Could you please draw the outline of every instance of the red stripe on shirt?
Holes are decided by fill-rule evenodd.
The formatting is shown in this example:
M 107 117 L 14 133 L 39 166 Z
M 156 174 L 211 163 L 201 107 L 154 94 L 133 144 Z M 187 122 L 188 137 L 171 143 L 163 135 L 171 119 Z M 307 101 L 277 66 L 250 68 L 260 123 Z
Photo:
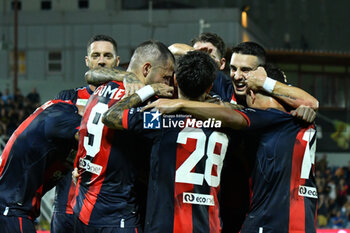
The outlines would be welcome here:
M 124 110 L 123 114 L 122 123 L 124 129 L 128 129 L 128 117 L 129 109 L 125 109 L 127 110 Z
M 19 221 L 20 229 L 21 233 L 23 233 L 23 228 L 22 217 L 17 218 L 19 219 Z
M 289 223 L 289 233 L 305 232 L 305 204 L 304 197 L 298 195 L 299 185 L 304 185 L 306 180 L 300 178 L 301 174 L 301 170 L 305 149 L 308 143 L 302 139 L 304 134 L 307 129 L 301 129 L 297 135 L 294 147 L 292 162 L 291 176 L 290 185 L 290 200 Z
M 68 196 L 66 210 L 65 212 L 68 214 L 73 214 L 72 200 L 73 200 L 75 196 L 75 192 L 76 186 L 72 181 L 71 183 Z
M 193 232 L 192 209 L 192 204 L 187 203 L 183 203 L 183 192 L 193 192 L 194 185 L 185 183 L 175 183 L 174 192 L 174 220 L 173 233 L 188 233 Z M 176 155 L 176 171 L 192 153 L 196 148 L 197 143 L 197 139 L 188 138 L 186 144 L 178 144 Z
M 34 196 L 32 200 L 32 208 L 39 211 L 40 213 L 40 209 L 41 199 L 43 195 L 43 185 L 41 185 L 36 191 Z M 30 216 L 29 216 L 30 218 L 32 217 Z
M 216 233 L 221 232 L 221 222 L 219 216 L 219 204 L 217 196 L 219 189 L 220 185 L 218 188 L 211 187 L 210 190 L 210 196 L 211 194 L 214 198 L 214 201 L 215 205 L 213 206 L 209 206 L 209 227 L 210 233 Z

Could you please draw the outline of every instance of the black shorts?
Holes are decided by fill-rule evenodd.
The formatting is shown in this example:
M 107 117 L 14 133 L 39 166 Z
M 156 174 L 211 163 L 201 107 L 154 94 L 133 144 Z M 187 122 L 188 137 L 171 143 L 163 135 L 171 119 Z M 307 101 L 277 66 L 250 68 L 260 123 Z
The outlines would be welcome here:
M 1 233 L 36 233 L 35 227 L 34 224 L 30 219 L 21 217 L 13 216 L 8 216 L 0 215 L 0 225 Z

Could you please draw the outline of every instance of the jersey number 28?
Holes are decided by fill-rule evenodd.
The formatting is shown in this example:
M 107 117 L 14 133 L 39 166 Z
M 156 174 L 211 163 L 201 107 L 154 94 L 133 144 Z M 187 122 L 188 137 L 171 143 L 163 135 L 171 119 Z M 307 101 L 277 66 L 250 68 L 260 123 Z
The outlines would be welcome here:
M 228 139 L 225 133 L 221 133 L 216 131 L 212 132 L 208 139 L 208 144 L 207 141 L 207 137 L 202 129 L 194 128 L 185 128 L 178 134 L 177 143 L 186 145 L 188 143 L 188 139 L 196 139 L 196 144 L 195 149 L 183 163 L 179 167 L 176 171 L 175 178 L 175 182 L 194 184 L 198 185 L 202 185 L 204 178 L 209 186 L 215 187 L 219 186 L 220 182 L 220 176 L 223 165 L 223 162 L 226 154 L 228 143 Z M 204 156 L 206 156 L 204 174 L 193 172 L 194 169 Z M 212 175 L 212 171 L 215 164 L 217 169 L 216 175 Z M 217 145 L 221 149 L 214 150 Z

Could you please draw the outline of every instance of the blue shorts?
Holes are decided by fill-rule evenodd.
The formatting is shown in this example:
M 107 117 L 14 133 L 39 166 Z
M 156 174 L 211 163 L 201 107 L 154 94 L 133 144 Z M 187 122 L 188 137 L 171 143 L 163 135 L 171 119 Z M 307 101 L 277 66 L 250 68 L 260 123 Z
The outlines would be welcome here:
M 34 224 L 30 219 L 21 217 L 13 216 L 8 216 L 0 215 L 0 225 L 1 233 L 36 233 L 35 227 Z
M 141 227 L 127 227 L 123 228 L 117 227 L 95 227 L 86 225 L 77 218 L 75 218 L 75 220 L 74 233 L 143 233 Z
M 58 212 L 54 212 L 52 217 L 51 224 L 51 228 L 50 232 L 53 233 L 70 233 L 74 232 L 74 215 L 72 214 L 62 213 Z

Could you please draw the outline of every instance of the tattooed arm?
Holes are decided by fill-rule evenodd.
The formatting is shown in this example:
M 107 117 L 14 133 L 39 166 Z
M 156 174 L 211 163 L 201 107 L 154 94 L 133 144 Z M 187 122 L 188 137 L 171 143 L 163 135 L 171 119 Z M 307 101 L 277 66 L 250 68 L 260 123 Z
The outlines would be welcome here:
M 272 91 L 271 95 L 289 106 L 294 109 L 298 108 L 299 106 L 304 105 L 309 107 L 317 111 L 319 103 L 316 98 L 311 95 L 303 90 L 299 88 L 287 85 L 278 81 L 277 81 Z M 263 90 L 263 86 L 267 76 L 265 69 L 261 67 L 259 67 L 254 71 L 249 72 L 247 79 L 247 83 L 248 87 L 255 91 L 258 90 Z
M 98 68 L 92 69 L 86 72 L 85 75 L 85 79 L 87 83 L 97 86 L 106 82 L 114 80 L 115 81 L 123 81 L 126 74 L 127 75 L 132 75 L 136 77 L 137 78 L 133 73 L 115 69 L 107 68 L 101 67 L 103 68 Z
M 103 116 L 102 121 L 107 127 L 114 129 L 123 129 L 123 113 L 125 109 L 136 107 L 142 103 L 142 101 L 140 97 L 137 93 L 135 93 L 130 96 L 122 99 L 121 101 L 117 102 L 106 111 Z M 154 96 L 155 95 L 166 97 L 171 97 L 172 95 L 173 89 L 174 88 L 167 85 L 159 83 L 155 84 L 153 84 L 149 85 L 153 88 L 154 92 Z
M 102 67 L 104 68 L 97 68 L 90 70 L 85 73 L 85 78 L 86 82 L 92 85 L 97 86 L 106 82 L 111 81 L 122 81 L 124 84 L 126 93 L 124 94 L 127 96 L 131 95 L 144 86 L 144 85 L 140 80 L 134 73 L 125 71 L 118 70 L 116 69 L 106 68 Z
M 135 93 L 130 96 L 123 99 L 115 104 L 107 110 L 104 114 L 102 118 L 102 122 L 108 127 L 114 129 L 123 129 L 123 114 L 124 110 L 130 108 L 135 107 L 141 104 L 143 102 L 142 101 L 138 94 Z

